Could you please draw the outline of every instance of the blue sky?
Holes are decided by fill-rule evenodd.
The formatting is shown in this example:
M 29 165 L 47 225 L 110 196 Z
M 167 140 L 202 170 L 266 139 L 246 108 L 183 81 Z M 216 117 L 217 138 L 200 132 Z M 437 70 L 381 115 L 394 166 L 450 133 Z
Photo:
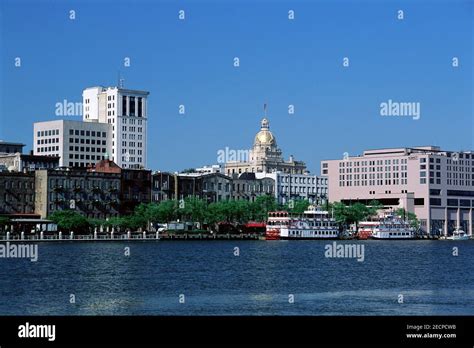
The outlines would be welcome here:
M 82 88 L 98 85 L 116 85 L 119 69 L 125 79 L 125 88 L 149 90 L 148 164 L 151 169 L 172 171 L 215 163 L 219 148 L 245 149 L 251 146 L 263 114 L 263 104 L 267 102 L 270 125 L 286 158 L 291 154 L 306 162 L 312 173 L 319 173 L 319 160 L 358 154 L 368 148 L 426 145 L 433 144 L 452 150 L 473 150 L 473 1 L 151 1 L 46 1 L 0 0 L 0 139 L 23 142 L 31 149 L 33 122 L 56 119 L 55 104 L 64 100 L 81 103 Z M 422 116 L 416 121 L 408 117 L 380 117 L 380 103 L 390 100 L 404 102 L 420 102 Z M 177 12 L 182 9 L 186 11 L 186 20 L 180 22 Z M 351 59 L 349 68 L 342 67 L 343 56 Z M 459 68 L 452 68 L 452 57 L 459 57 Z M 22 67 L 14 67 L 14 57 L 21 57 Z M 131 57 L 131 67 L 123 67 L 124 57 Z M 180 103 L 186 106 L 186 115 L 177 113 Z M 233 67 L 233 57 L 240 57 L 240 68 Z M 295 115 L 288 115 L 288 104 L 295 105 Z M 398 9 L 404 10 L 404 21 L 397 20 Z M 76 10 L 76 20 L 69 20 L 70 9 Z M 288 20 L 289 9 L 295 10 L 295 20 Z

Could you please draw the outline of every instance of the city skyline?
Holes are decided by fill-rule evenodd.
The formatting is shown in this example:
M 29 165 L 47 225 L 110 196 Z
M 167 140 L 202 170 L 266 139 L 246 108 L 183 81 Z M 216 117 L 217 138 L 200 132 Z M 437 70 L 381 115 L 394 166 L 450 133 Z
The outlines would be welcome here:
M 81 102 L 81 90 L 96 85 L 113 86 L 118 84 L 117 72 L 125 79 L 124 88 L 149 90 L 148 165 L 150 169 L 175 171 L 217 163 L 217 151 L 224 149 L 249 149 L 256 129 L 263 115 L 263 103 L 268 105 L 267 116 L 286 159 L 291 155 L 306 162 L 311 173 L 318 174 L 321 160 L 361 154 L 364 149 L 407 146 L 434 145 L 456 151 L 473 149 L 471 42 L 472 3 L 466 2 L 441 2 L 434 8 L 423 2 L 417 3 L 401 2 L 388 7 L 368 2 L 355 4 L 349 2 L 309 4 L 300 1 L 293 5 L 275 4 L 269 8 L 262 2 L 246 7 L 246 3 L 206 4 L 174 4 L 163 2 L 130 8 L 120 2 L 112 7 L 103 2 L 93 7 L 88 3 L 57 4 L 46 9 L 33 3 L 26 9 L 31 15 L 28 24 L 20 20 L 25 14 L 25 8 L 5 0 L 1 6 L 3 33 L 1 47 L 2 74 L 0 100 L 0 139 L 25 143 L 32 150 L 33 122 L 59 119 L 54 115 L 56 102 Z M 421 117 L 386 117 L 380 115 L 380 104 L 388 101 L 419 103 Z M 96 32 L 110 27 L 128 15 L 142 19 L 139 26 L 111 35 L 97 36 Z M 404 20 L 397 19 L 398 9 L 404 10 Z M 178 16 L 181 9 L 185 10 L 185 20 L 180 20 Z M 185 105 L 185 115 L 179 114 L 179 105 Z M 42 20 L 47 10 L 49 20 L 46 26 Z M 21 58 L 21 67 L 14 66 L 16 57 Z M 240 67 L 234 67 L 234 57 L 239 57 Z M 294 20 L 288 18 L 288 10 L 294 10 Z M 245 14 L 247 26 L 238 25 Z M 123 66 L 125 58 L 130 58 L 130 67 Z M 294 105 L 294 114 L 288 114 L 289 105 Z M 341 12 L 336 9 L 342 4 L 348 10 Z M 19 130 L 17 126 L 20 118 L 25 127 Z M 75 20 L 70 19 L 70 10 L 75 10 Z M 458 67 L 453 66 L 453 57 L 458 58 Z M 349 59 L 349 66 L 343 66 L 345 56 Z M 61 118 L 79 120 L 81 116 Z

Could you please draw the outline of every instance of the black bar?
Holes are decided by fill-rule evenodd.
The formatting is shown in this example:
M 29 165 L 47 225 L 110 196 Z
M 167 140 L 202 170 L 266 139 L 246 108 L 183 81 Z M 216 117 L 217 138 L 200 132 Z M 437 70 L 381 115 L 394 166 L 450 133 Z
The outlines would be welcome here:
M 46 346 L 50 345 L 121 344 L 137 345 L 150 344 L 282 344 L 291 346 L 297 344 L 337 344 L 350 345 L 359 344 L 432 346 L 437 345 L 460 346 L 472 347 L 474 342 L 474 316 L 456 316 L 442 317 L 438 316 L 390 317 L 275 317 L 180 317 L 138 316 L 134 317 L 124 316 L 93 316 L 65 317 L 52 316 L 44 317 L 32 317 L 0 317 L 0 344 L 1 348 L 21 345 Z M 50 343 L 47 338 L 18 338 L 19 326 L 28 323 L 38 325 L 55 325 L 55 340 Z M 435 334 L 455 334 L 456 338 L 407 338 L 407 334 Z M 422 327 L 418 330 L 407 329 L 407 325 Z

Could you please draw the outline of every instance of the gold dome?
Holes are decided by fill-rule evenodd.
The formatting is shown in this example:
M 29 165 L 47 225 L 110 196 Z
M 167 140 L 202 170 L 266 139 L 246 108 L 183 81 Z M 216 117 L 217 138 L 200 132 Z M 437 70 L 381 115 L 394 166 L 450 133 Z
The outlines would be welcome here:
M 276 141 L 275 138 L 272 133 L 269 129 L 269 121 L 265 118 L 263 118 L 261 122 L 261 130 L 256 134 L 255 139 L 255 144 L 266 145 L 275 145 Z
M 260 130 L 262 131 L 258 132 L 255 138 L 255 142 L 257 143 L 264 144 L 273 144 L 275 141 L 273 134 L 270 131 L 266 130 Z

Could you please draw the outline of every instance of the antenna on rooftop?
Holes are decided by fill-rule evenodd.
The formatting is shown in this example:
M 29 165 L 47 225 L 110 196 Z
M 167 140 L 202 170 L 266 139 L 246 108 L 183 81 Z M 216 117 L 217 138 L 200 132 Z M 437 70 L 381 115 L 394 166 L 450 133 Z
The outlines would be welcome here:
M 118 84 L 117 84 L 119 88 L 124 88 L 124 78 L 121 77 L 120 71 L 118 71 Z

